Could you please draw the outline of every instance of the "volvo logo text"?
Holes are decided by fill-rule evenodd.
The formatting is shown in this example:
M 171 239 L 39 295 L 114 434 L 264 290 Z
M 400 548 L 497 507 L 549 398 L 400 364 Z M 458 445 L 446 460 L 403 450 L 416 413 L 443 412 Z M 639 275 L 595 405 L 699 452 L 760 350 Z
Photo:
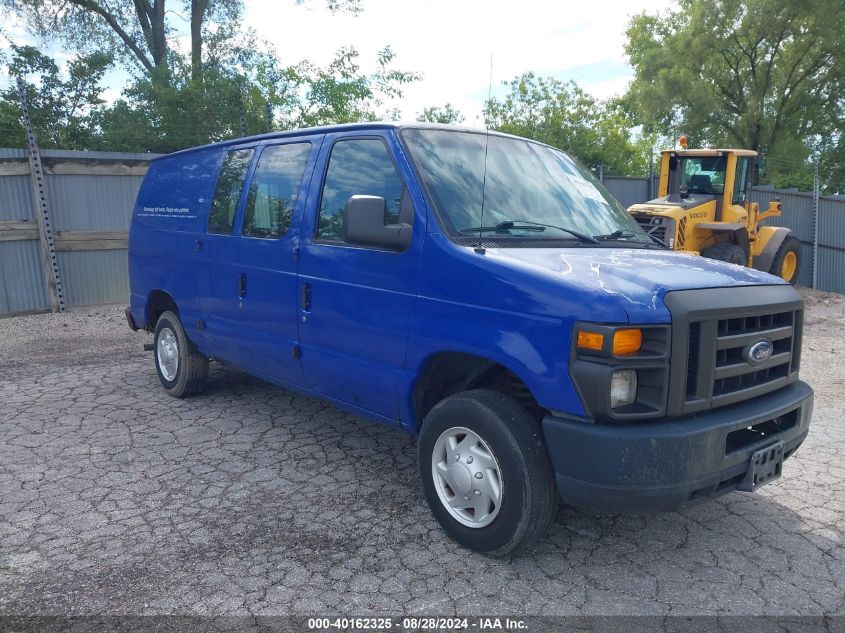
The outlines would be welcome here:
M 762 340 L 752 344 L 747 350 L 746 355 L 749 363 L 757 365 L 761 364 L 771 358 L 774 350 L 773 344 L 767 340 Z

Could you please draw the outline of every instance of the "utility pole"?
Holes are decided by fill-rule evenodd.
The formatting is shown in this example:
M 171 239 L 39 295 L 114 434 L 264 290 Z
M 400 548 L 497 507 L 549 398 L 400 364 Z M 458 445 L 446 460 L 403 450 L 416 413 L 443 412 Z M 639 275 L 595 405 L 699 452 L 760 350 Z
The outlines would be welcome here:
M 273 113 L 271 103 L 267 102 L 264 107 L 265 118 L 267 127 L 267 132 L 273 132 Z
M 30 116 L 25 83 L 20 76 L 16 80 L 27 141 L 33 201 L 33 210 L 38 222 L 41 255 L 44 272 L 52 312 L 63 312 L 65 307 L 63 289 L 59 270 L 47 200 L 47 196 L 40 154 Z
M 243 86 L 238 82 L 238 101 L 239 113 L 240 133 L 240 137 L 246 137 L 246 123 L 244 105 L 244 101 Z
M 818 157 L 814 162 L 813 204 L 813 254 L 812 277 L 812 288 L 817 289 L 819 245 L 819 209 L 820 187 L 819 164 Z

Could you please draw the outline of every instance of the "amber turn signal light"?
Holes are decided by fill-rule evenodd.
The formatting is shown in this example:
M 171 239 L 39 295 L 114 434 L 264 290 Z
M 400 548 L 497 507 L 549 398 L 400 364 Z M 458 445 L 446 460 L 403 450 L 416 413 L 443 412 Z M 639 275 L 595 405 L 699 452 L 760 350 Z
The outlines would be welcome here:
M 577 335 L 577 347 L 581 349 L 585 349 L 599 351 L 603 350 L 604 337 L 602 334 L 593 332 L 579 331 Z
M 617 356 L 631 354 L 640 350 L 642 346 L 642 331 L 639 329 L 621 329 L 614 332 L 613 341 L 613 354 Z

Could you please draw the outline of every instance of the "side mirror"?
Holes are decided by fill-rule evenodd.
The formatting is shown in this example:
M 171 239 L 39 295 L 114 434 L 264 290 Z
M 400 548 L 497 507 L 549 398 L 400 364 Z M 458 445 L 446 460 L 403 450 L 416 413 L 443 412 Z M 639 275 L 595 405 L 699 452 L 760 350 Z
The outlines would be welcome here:
M 767 164 L 767 160 L 765 156 L 760 156 L 757 160 L 757 172 L 758 178 L 765 178 L 766 174 Z
M 679 164 L 679 160 L 676 156 L 672 155 L 669 160 L 669 170 L 673 172 L 677 169 Z
M 412 232 L 412 225 L 404 223 L 385 225 L 384 220 L 386 205 L 385 199 L 379 196 L 359 195 L 353 195 L 348 200 L 345 207 L 342 228 L 342 239 L 348 243 L 402 251 L 410 244 Z

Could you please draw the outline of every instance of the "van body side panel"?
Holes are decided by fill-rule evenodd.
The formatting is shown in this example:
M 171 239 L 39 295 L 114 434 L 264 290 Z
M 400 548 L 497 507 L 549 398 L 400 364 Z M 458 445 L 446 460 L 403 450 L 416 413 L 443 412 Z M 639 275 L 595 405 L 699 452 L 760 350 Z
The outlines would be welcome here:
M 140 188 L 133 215 L 129 243 L 130 299 L 132 315 L 136 324 L 154 327 L 155 323 L 146 323 L 147 299 L 152 291 L 160 290 L 169 294 L 177 304 L 180 316 L 192 340 L 202 350 L 204 345 L 203 333 L 194 327 L 196 320 L 201 317 L 201 298 L 207 293 L 209 277 L 203 261 L 196 255 L 196 241 L 204 236 L 208 209 L 218 167 L 219 151 L 207 150 L 156 159 L 151 165 Z
M 473 354 L 496 362 L 509 369 L 524 381 L 541 406 L 579 416 L 585 414 L 568 372 L 568 355 L 573 324 L 588 315 L 596 322 L 625 323 L 629 319 L 618 303 L 599 292 L 589 292 L 575 283 L 568 289 L 562 285 L 558 275 L 541 273 L 531 267 L 506 263 L 491 249 L 481 256 L 469 247 L 456 246 L 441 234 L 429 234 L 420 268 L 419 298 L 411 326 L 407 362 L 399 385 L 399 398 L 404 404 L 402 420 L 413 420 L 412 397 L 414 383 L 430 358 L 440 352 L 459 352 Z
M 385 130 L 371 130 L 367 132 L 326 135 L 309 194 L 301 241 L 300 284 L 307 284 L 310 307 L 300 304 L 299 322 L 302 351 L 301 363 L 307 386 L 317 392 L 393 419 L 398 419 L 395 391 L 399 375 L 404 365 L 409 326 L 416 299 L 418 269 L 425 235 L 425 207 L 420 203 L 417 185 L 407 180 L 407 170 L 396 157 L 396 142 L 393 134 Z M 382 139 L 388 144 L 400 175 L 411 192 L 414 203 L 414 227 L 411 245 L 404 253 L 315 240 L 324 174 L 334 142 L 358 137 Z

